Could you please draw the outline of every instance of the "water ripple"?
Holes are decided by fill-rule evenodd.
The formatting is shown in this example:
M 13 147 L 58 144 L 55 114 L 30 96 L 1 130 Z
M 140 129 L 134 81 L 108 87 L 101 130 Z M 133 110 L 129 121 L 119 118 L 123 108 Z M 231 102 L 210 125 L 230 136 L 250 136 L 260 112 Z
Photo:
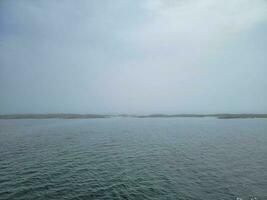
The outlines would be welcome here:
M 43 120 L 7 121 L 0 121 L 0 199 L 19 199 L 24 200 L 43 199 L 154 199 L 209 200 L 219 199 L 232 200 L 238 199 L 249 200 L 254 197 L 258 200 L 267 199 L 267 162 L 266 158 L 267 124 L 266 120 L 220 120 L 220 124 L 215 119 L 126 119 L 116 118 L 103 120 L 52 120 L 44 122 Z

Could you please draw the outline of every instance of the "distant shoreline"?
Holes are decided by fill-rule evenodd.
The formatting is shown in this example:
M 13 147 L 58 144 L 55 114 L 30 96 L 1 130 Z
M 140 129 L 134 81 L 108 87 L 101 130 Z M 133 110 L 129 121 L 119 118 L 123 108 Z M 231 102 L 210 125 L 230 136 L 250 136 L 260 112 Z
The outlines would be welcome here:
M 139 118 L 194 118 L 213 117 L 219 119 L 244 119 L 263 118 L 267 118 L 267 114 L 171 114 L 158 114 L 142 115 L 120 114 L 115 115 L 95 114 L 10 114 L 8 115 L 0 115 L 0 119 L 57 119 L 92 119 L 105 118 L 118 117 Z

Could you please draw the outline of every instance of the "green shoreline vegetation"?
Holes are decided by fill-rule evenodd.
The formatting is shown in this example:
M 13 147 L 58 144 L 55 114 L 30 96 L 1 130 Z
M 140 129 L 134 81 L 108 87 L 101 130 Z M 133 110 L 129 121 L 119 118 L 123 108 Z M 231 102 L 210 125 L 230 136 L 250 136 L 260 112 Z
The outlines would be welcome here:
M 61 119 L 93 119 L 100 118 L 121 117 L 142 118 L 196 118 L 209 117 L 213 117 L 219 119 L 240 119 L 261 118 L 267 118 L 267 114 L 175 114 L 171 115 L 167 114 L 160 114 L 142 115 L 120 114 L 116 115 L 94 114 L 58 114 L 54 113 L 56 114 L 16 114 L 0 115 L 0 119 L 52 119 L 56 118 Z

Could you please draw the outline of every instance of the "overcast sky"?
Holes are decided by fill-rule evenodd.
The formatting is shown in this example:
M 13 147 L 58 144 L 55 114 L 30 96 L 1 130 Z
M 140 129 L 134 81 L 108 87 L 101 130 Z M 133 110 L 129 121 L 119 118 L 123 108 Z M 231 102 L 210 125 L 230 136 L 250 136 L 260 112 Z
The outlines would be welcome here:
M 0 113 L 112 113 L 263 113 L 267 111 L 267 0 L 50 0 L 1 0 L 0 5 Z

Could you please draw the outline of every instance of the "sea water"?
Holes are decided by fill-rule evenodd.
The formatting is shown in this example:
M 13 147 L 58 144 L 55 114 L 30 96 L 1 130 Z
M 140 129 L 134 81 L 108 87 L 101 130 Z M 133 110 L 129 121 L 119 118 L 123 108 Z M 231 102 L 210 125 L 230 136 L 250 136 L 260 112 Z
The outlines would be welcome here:
M 32 200 L 41 199 L 141 199 L 220 200 L 252 199 L 267 200 L 267 119 L 233 119 L 229 120 L 210 118 L 119 118 L 87 119 L 7 120 L 0 120 L 0 199 Z

